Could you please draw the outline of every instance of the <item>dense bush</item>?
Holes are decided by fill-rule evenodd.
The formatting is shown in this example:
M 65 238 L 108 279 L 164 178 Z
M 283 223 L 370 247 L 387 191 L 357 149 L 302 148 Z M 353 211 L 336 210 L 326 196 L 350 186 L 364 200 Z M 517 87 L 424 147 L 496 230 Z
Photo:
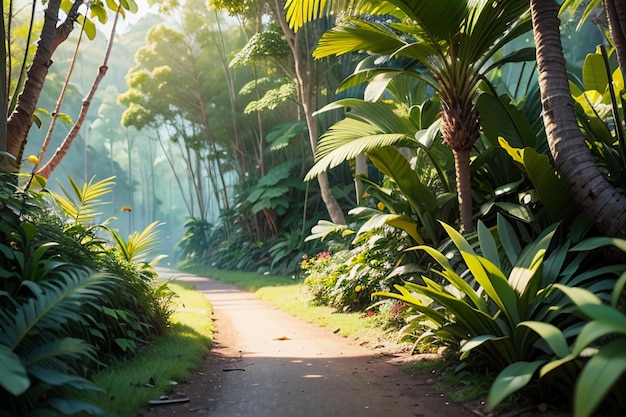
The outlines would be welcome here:
M 50 415 L 63 415 L 81 411 L 97 414 L 102 410 L 65 395 L 66 389 L 81 390 L 99 389 L 85 378 L 99 367 L 137 351 L 165 328 L 169 313 L 168 304 L 170 295 L 164 286 L 157 284 L 155 271 L 147 264 L 134 262 L 125 258 L 119 246 L 111 247 L 95 233 L 104 230 L 101 226 L 88 222 L 84 216 L 99 196 L 106 194 L 106 190 L 89 195 L 89 191 L 106 184 L 98 183 L 85 186 L 82 194 L 74 203 L 75 213 L 82 213 L 83 217 L 68 215 L 68 206 L 56 216 L 51 205 L 44 202 L 44 195 L 19 191 L 10 180 L 0 183 L 0 335 L 0 357 L 7 367 L 0 377 L 0 415 L 27 416 L 46 412 Z M 65 202 L 56 200 L 62 208 Z

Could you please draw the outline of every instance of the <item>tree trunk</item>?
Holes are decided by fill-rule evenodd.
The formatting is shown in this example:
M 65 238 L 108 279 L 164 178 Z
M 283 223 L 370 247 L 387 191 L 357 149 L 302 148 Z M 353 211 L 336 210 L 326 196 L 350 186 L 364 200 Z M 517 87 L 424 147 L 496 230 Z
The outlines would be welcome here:
M 453 150 L 455 165 L 455 169 L 457 185 L 457 192 L 461 225 L 461 231 L 464 233 L 470 233 L 474 231 L 472 215 L 473 215 L 472 192 L 470 166 L 470 157 L 471 149 L 461 149 L 459 150 Z
M 577 122 L 570 92 L 565 60 L 562 49 L 558 16 L 559 5 L 553 0 L 531 0 L 531 9 L 534 35 L 537 51 L 537 60 L 543 111 L 543 117 L 549 146 L 557 169 L 578 206 L 597 226 L 600 231 L 609 236 L 626 238 L 626 199 L 611 186 L 602 175 L 589 151 Z
M 316 152 L 318 139 L 317 123 L 313 115 L 315 98 L 306 61 L 302 54 L 300 42 L 301 30 L 296 34 L 288 26 L 285 19 L 284 11 L 277 0 L 275 3 L 275 8 L 280 24 L 292 53 L 294 61 L 300 101 L 303 109 L 308 129 L 311 149 L 314 156 Z M 335 224 L 346 224 L 345 217 L 336 199 L 332 195 L 327 174 L 323 173 L 317 176 L 320 189 L 321 195 L 331 219 Z
M 58 45 L 67 39 L 73 28 L 74 21 L 78 15 L 78 7 L 83 4 L 81 0 L 76 0 L 69 11 L 68 16 L 63 23 L 57 26 L 59 18 L 59 7 L 62 0 L 50 0 L 46 9 L 42 31 L 37 45 L 37 49 L 31 65 L 27 72 L 27 78 L 14 110 L 7 120 L 7 139 L 6 151 L 16 157 L 16 161 L 10 161 L 6 170 L 13 172 L 19 172 L 24 149 L 32 122 L 32 118 L 49 69 L 52 64 L 51 58 Z
M 610 33 L 617 52 L 618 62 L 622 70 L 626 70 L 626 3 L 622 0 L 604 0 L 603 2 L 608 21 Z

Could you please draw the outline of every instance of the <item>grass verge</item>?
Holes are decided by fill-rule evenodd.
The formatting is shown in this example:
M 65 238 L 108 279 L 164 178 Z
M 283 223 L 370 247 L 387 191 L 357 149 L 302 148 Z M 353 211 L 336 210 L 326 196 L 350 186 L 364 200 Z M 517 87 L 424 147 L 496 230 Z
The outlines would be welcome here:
M 176 382 L 188 381 L 194 369 L 199 368 L 209 350 L 213 340 L 213 325 L 211 319 L 212 308 L 205 296 L 190 287 L 176 283 L 170 283 L 170 288 L 178 295 L 173 299 L 171 325 L 165 334 L 158 337 L 151 346 L 132 358 L 112 365 L 96 374 L 92 380 L 105 391 L 91 394 L 87 400 L 107 411 L 122 417 L 133 417 L 145 412 L 149 399 L 156 399 L 169 391 Z

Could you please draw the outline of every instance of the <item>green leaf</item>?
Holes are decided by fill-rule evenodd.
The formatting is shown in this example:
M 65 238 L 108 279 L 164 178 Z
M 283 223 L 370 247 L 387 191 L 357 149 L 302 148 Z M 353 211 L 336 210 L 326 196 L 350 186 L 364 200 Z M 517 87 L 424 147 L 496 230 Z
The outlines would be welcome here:
M 610 342 L 602 347 L 595 356 L 593 356 L 585 366 L 578 378 L 574 393 L 574 417 L 587 417 L 591 416 L 600 403 L 606 396 L 617 381 L 626 371 L 626 351 L 623 349 L 626 344 L 626 338 L 620 338 Z
M 620 333 L 626 335 L 626 316 L 620 312 L 617 308 L 602 304 L 586 304 L 579 306 L 579 310 L 591 318 L 596 322 L 613 326 L 615 333 Z
M 482 345 L 483 343 L 494 340 L 502 340 L 503 338 L 502 336 L 488 335 L 482 335 L 480 336 L 474 337 L 463 344 L 460 349 L 460 352 L 466 353 Z
M 101 24 L 105 24 L 107 22 L 108 16 L 106 9 L 103 7 L 102 3 L 98 3 L 94 2 L 93 4 L 92 2 L 90 9 L 90 13 L 92 18 L 95 17 L 98 19 Z
M 40 366 L 30 368 L 30 371 L 35 378 L 48 384 L 54 386 L 63 386 L 70 387 L 81 390 L 90 390 L 103 392 L 103 390 L 98 387 L 92 382 L 84 378 L 77 375 L 65 374 L 52 369 L 47 369 Z
M 584 84 L 586 90 L 594 90 L 602 94 L 606 92 L 609 84 L 609 80 L 607 74 L 603 58 L 600 54 L 591 53 L 586 56 L 583 66 L 582 71 L 583 84 Z
M 488 408 L 493 409 L 506 398 L 513 393 L 524 387 L 528 384 L 539 367 L 546 362 L 544 359 L 531 362 L 527 362 L 523 361 L 514 363 L 508 366 L 497 376 L 490 389 L 488 397 Z
M 515 161 L 523 167 L 534 186 L 541 202 L 549 214 L 551 219 L 555 221 L 570 217 L 575 211 L 575 206 L 572 201 L 568 191 L 552 165 L 547 155 L 539 154 L 532 148 L 528 148 L 521 149 L 512 147 L 504 138 L 500 137 L 499 140 L 500 144 Z
M 83 25 L 84 31 L 88 38 L 91 40 L 95 39 L 96 35 L 96 27 L 94 23 L 90 20 L 81 15 L 79 15 L 77 19 L 77 22 L 82 25 Z
M 72 415 L 83 412 L 89 415 L 102 416 L 109 415 L 99 407 L 92 404 L 86 403 L 80 400 L 63 398 L 51 398 L 46 401 L 53 408 L 62 413 L 61 415 L 71 416 Z
M 19 356 L 12 351 L 7 345 L 0 344 L 0 368 L 3 370 L 0 373 L 0 385 L 10 393 L 15 396 L 18 396 L 24 393 L 30 386 L 30 380 Z
M 511 265 L 515 265 L 522 250 L 518 237 L 510 223 L 507 221 L 505 217 L 498 213 L 497 217 L 498 233 L 503 248 Z
M 570 354 L 568 343 L 562 331 L 557 327 L 549 323 L 533 321 L 524 321 L 517 326 L 525 326 L 535 331 L 549 346 L 552 350 L 559 358 L 563 358 Z
M 575 246 L 570 250 L 575 251 L 589 251 L 603 247 L 608 246 L 615 246 L 621 250 L 626 252 L 626 240 L 617 238 L 603 237 L 594 237 L 586 239 Z
M 505 138 L 506 142 L 511 146 L 517 148 L 532 147 L 534 144 L 535 135 L 529 122 L 523 113 L 510 103 L 504 102 L 505 97 L 497 98 L 490 94 L 484 93 L 479 96 L 476 104 L 480 114 L 481 125 L 489 141 L 495 146 L 498 144 L 498 138 Z

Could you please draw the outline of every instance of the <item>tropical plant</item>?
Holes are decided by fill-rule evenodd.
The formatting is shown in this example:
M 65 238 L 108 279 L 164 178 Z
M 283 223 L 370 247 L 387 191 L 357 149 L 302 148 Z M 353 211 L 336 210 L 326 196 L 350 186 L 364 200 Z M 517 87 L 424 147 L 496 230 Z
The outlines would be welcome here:
M 574 304 L 575 308 L 562 308 L 562 314 L 575 314 L 584 318 L 585 323 L 576 336 L 575 340 L 570 344 L 570 333 L 551 324 L 533 321 L 527 321 L 519 324 L 536 332 L 543 340 L 548 348 L 548 355 L 532 362 L 516 362 L 502 370 L 492 385 L 489 395 L 489 407 L 495 407 L 509 395 L 525 386 L 538 374 L 539 381 L 554 380 L 554 374 L 565 373 L 560 379 L 564 387 L 562 391 L 571 393 L 574 417 L 589 417 L 600 407 L 611 415 L 619 415 L 624 408 L 624 398 L 626 383 L 626 359 L 623 349 L 626 338 L 626 316 L 616 308 L 626 283 L 626 274 L 623 274 L 616 284 L 610 305 L 606 305 L 602 299 L 587 289 L 558 284 L 554 284 L 550 291 L 560 290 Z M 626 250 L 626 241 L 618 240 L 598 239 L 580 244 L 578 250 L 589 250 L 605 244 L 615 244 Z M 571 375 L 566 368 L 573 366 L 576 371 L 573 379 L 568 379 Z
M 107 203 L 102 201 L 101 198 L 112 191 L 114 176 L 95 182 L 93 177 L 81 187 L 69 176 L 67 178 L 72 189 L 68 190 L 61 184 L 59 184 L 64 196 L 52 192 L 50 193 L 58 205 L 64 215 L 68 217 L 73 224 L 83 224 L 92 223 L 96 217 L 102 213 L 95 210 L 99 206 Z
M 549 323 L 558 320 L 553 308 L 564 303 L 563 299 L 544 290 L 554 283 L 587 287 L 598 293 L 606 293 L 612 288 L 616 275 L 621 272 L 622 265 L 609 265 L 605 267 L 590 267 L 585 264 L 588 253 L 577 254 L 573 244 L 582 240 L 588 227 L 577 225 L 553 248 L 555 236 L 562 233 L 556 224 L 545 231 L 537 238 L 523 247 L 509 222 L 499 215 L 497 229 L 492 233 L 482 222 L 478 223 L 477 246 L 471 243 L 448 225 L 444 225 L 462 260 L 458 268 L 450 261 L 451 255 L 427 246 L 416 247 L 430 254 L 442 268 L 432 270 L 440 280 L 423 276 L 423 284 L 412 282 L 394 286 L 399 293 L 385 292 L 374 295 L 395 298 L 406 302 L 423 315 L 421 319 L 432 323 L 434 335 L 453 345 L 460 345 L 461 359 L 471 354 L 486 360 L 489 366 L 500 369 L 520 360 L 535 360 L 543 350 L 535 344 L 540 339 L 532 330 L 518 325 L 523 321 L 532 320 Z M 571 324 L 560 321 L 559 326 Z
M 0 342 L 0 358 L 5 365 L 0 380 L 0 410 L 4 415 L 15 416 L 39 415 L 43 412 L 59 415 L 73 414 L 82 411 L 98 415 L 105 414 L 99 408 L 77 399 L 69 399 L 62 395 L 63 389 L 72 388 L 79 391 L 98 389 L 94 384 L 80 376 L 84 371 L 85 361 L 93 363 L 97 361 L 94 348 L 83 340 L 73 337 L 68 329 L 84 321 L 94 320 L 89 316 L 76 314 L 85 305 L 98 309 L 101 296 L 113 289 L 113 281 L 110 276 L 99 274 L 65 264 L 48 273 L 43 281 L 38 282 L 25 280 L 21 283 L 28 288 L 29 295 L 14 296 L 5 291 L 0 291 L 0 330 L 3 336 Z M 59 262 L 52 260 L 37 260 L 37 267 L 44 269 L 51 263 Z
M 209 252 L 213 245 L 212 233 L 214 226 L 206 220 L 190 217 L 184 222 L 185 234 L 181 240 L 177 244 L 177 246 L 181 251 L 182 258 L 186 261 L 193 263 L 194 262 L 199 262 L 208 257 Z
M 163 223 L 153 222 L 140 232 L 136 231 L 131 234 L 126 241 L 113 229 L 108 228 L 116 244 L 115 248 L 125 261 L 133 263 L 140 261 L 145 261 L 145 257 L 158 247 L 159 243 L 157 229 Z M 149 263 L 154 266 L 164 256 L 162 255 Z
M 359 13 L 361 17 L 349 16 L 323 35 L 314 53 L 315 57 L 343 54 L 362 50 L 385 56 L 401 56 L 418 61 L 426 71 L 412 74 L 426 82 L 435 90 L 441 102 L 442 114 L 441 130 L 444 142 L 454 151 L 457 189 L 462 229 L 468 232 L 473 231 L 470 167 L 470 153 L 480 131 L 479 116 L 475 104 L 475 98 L 485 74 L 505 62 L 527 59 L 525 50 L 506 57 L 499 63 L 488 65 L 497 52 L 507 43 L 530 29 L 528 18 L 528 3 L 523 1 L 472 2 L 452 0 L 434 3 L 426 1 L 394 1 L 385 2 L 369 2 L 359 1 L 349 2 L 352 10 Z M 327 11 L 325 2 L 311 0 L 303 2 L 288 1 L 286 7 L 290 22 L 298 28 L 303 22 Z M 374 80 L 383 86 L 397 74 L 406 74 L 406 71 L 385 68 L 374 73 Z M 368 16 L 386 16 L 382 21 L 363 16 L 366 12 Z
M 437 140 L 437 100 L 430 100 L 409 107 L 404 104 L 381 102 L 370 102 L 358 99 L 342 99 L 323 108 L 320 112 L 341 108 L 349 109 L 344 119 L 331 126 L 321 139 L 318 149 L 317 161 L 304 179 L 310 179 L 320 172 L 336 166 L 345 160 L 355 158 L 362 153 L 366 155 L 375 167 L 385 175 L 387 184 L 381 187 L 364 177 L 357 177 L 360 181 L 367 184 L 370 192 L 390 208 L 383 221 L 403 229 L 420 244 L 428 241 L 437 244 L 442 232 L 435 219 L 438 215 L 449 221 L 447 214 L 453 195 L 447 173 L 453 165 L 452 158 Z M 378 216 L 373 221 L 379 223 L 382 217 Z

